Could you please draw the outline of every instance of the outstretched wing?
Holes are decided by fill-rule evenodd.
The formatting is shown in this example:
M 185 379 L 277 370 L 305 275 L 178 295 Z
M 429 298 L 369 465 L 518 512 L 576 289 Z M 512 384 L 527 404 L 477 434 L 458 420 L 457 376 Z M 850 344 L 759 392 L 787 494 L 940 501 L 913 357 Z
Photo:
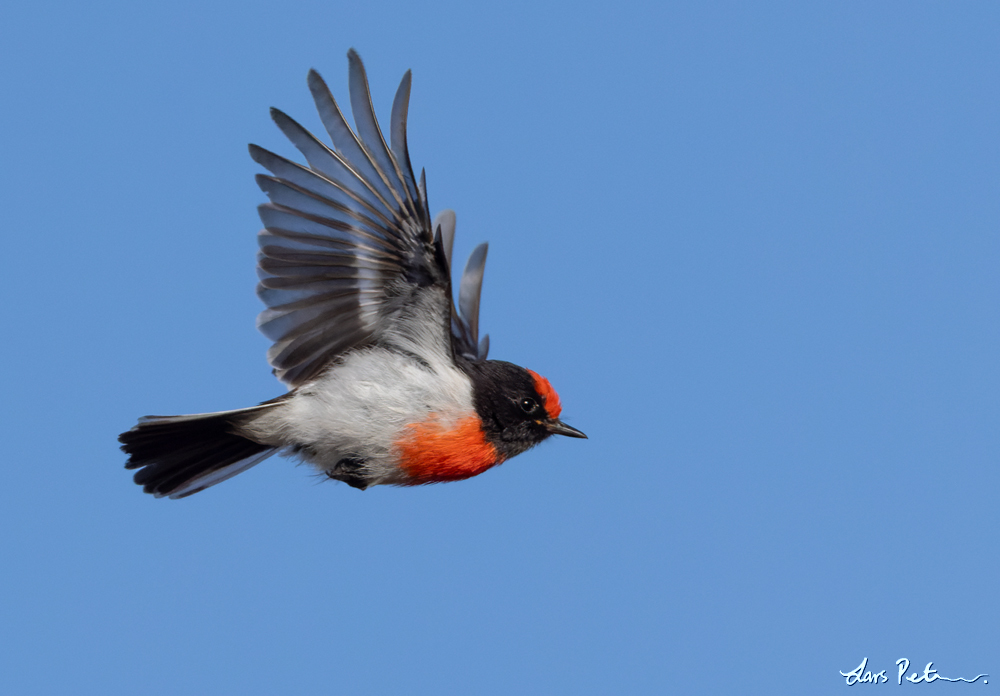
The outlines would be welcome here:
M 433 227 L 429 219 L 425 178 L 415 181 L 406 143 L 406 121 L 411 78 L 409 70 L 404 76 L 394 99 L 388 145 L 376 121 L 363 63 L 353 49 L 348 53 L 350 99 L 357 132 L 351 129 L 322 78 L 312 70 L 307 81 L 323 123 L 333 143 L 333 150 L 284 113 L 272 108 L 273 120 L 308 161 L 306 167 L 251 144 L 251 157 L 272 173 L 256 179 L 271 201 L 258 208 L 265 228 L 259 233 L 258 294 L 267 306 L 258 318 L 258 328 L 274 342 L 267 354 L 278 378 L 293 388 L 315 377 L 333 359 L 352 348 L 378 342 L 390 329 L 401 304 L 427 288 L 438 288 L 442 306 L 450 303 L 450 253 L 454 230 L 454 214 L 447 210 Z M 451 316 L 451 352 L 475 359 L 485 358 L 485 346 L 477 342 L 478 304 L 485 252 L 484 245 L 475 252 L 461 284 L 459 308 L 440 306 L 440 317 Z M 442 320 L 441 341 L 448 342 L 447 319 Z
M 474 249 L 468 261 L 459 285 L 459 302 L 458 309 L 452 302 L 451 309 L 451 325 L 453 349 L 456 354 L 472 360 L 486 360 L 490 341 L 487 334 L 480 342 L 478 338 L 478 319 L 481 290 L 488 247 L 488 243 L 483 243 Z M 442 240 L 443 251 L 448 268 L 452 267 L 452 252 L 456 223 L 456 216 L 453 210 L 444 210 L 434 219 L 433 228 Z

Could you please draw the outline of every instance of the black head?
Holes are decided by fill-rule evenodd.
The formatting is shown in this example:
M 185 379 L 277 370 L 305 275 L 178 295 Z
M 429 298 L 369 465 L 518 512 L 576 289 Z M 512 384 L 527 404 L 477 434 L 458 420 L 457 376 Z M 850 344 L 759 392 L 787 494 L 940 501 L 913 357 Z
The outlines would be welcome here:
M 473 382 L 473 395 L 476 411 L 482 421 L 486 437 L 497 449 L 499 454 L 506 459 L 520 454 L 553 434 L 560 434 L 572 437 L 587 438 L 583 433 L 562 423 L 559 419 L 561 409 L 558 396 L 546 379 L 530 371 L 508 362 L 488 360 L 466 364 L 466 368 Z

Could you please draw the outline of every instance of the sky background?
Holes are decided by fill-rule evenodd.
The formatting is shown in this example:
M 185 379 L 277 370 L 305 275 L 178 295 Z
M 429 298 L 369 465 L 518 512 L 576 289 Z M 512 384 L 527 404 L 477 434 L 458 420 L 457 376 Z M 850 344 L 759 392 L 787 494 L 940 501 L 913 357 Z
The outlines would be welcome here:
M 891 679 L 878 691 L 984 692 L 990 684 L 895 685 L 897 658 L 951 677 L 1000 674 L 1000 360 L 1000 8 L 994 3 L 616 3 L 172 2 L 51 2 L 7 3 L 0 12 L 0 196 L 3 202 L 3 468 L 0 493 L 0 692 L 11 694 L 592 694 L 843 693 L 845 672 L 862 662 Z M 267 342 L 253 327 L 258 191 L 247 142 L 297 156 L 268 117 L 273 105 L 321 132 L 304 79 L 314 66 L 347 105 L 347 49 L 354 46 L 364 59 L 383 126 L 401 74 L 414 70 L 408 139 L 415 168 L 426 167 L 431 208 L 457 210 L 457 258 L 490 241 L 480 326 L 492 336 L 491 354 L 545 374 L 562 396 L 565 417 L 590 440 L 555 439 L 473 480 L 417 489 L 351 490 L 279 458 L 183 501 L 155 500 L 133 484 L 115 438 L 141 415 L 200 412 L 248 406 L 283 393 L 264 359 Z

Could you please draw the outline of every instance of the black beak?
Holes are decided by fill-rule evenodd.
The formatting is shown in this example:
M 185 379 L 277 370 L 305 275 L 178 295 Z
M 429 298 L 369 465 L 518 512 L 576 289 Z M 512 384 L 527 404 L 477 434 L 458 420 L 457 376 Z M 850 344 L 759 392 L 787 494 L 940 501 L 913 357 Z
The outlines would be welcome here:
M 577 438 L 588 439 L 584 433 L 568 425 L 557 419 L 552 419 L 545 422 L 544 424 L 549 433 L 562 435 Z

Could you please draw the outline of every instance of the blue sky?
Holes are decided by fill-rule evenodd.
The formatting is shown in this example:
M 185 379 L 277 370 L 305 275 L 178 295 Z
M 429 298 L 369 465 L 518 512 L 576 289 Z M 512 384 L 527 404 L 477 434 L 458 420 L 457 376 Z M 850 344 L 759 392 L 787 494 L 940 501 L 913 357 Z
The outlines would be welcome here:
M 946 677 L 995 673 L 1000 681 L 1000 10 L 990 3 L 35 3 L 4 8 L 0 18 L 0 189 L 4 199 L 5 469 L 0 487 L 0 688 L 5 694 L 476 694 L 838 693 L 848 688 L 839 674 L 868 659 L 893 687 L 961 692 L 982 685 L 895 686 L 895 661 L 930 662 Z M 563 398 L 565 419 L 591 440 L 557 439 L 467 482 L 362 493 L 277 459 L 182 502 L 145 497 L 124 469 L 115 436 L 143 415 L 236 409 L 282 393 L 264 358 L 267 341 L 254 330 L 256 205 L 263 201 L 245 144 L 296 154 L 267 117 L 272 105 L 320 130 L 304 80 L 314 66 L 346 104 L 347 48 L 355 47 L 366 62 L 377 112 L 385 124 L 397 80 L 411 67 L 410 157 L 427 170 L 431 208 L 458 211 L 456 256 L 491 242 L 480 324 L 492 339 L 491 353 L 547 375 Z

